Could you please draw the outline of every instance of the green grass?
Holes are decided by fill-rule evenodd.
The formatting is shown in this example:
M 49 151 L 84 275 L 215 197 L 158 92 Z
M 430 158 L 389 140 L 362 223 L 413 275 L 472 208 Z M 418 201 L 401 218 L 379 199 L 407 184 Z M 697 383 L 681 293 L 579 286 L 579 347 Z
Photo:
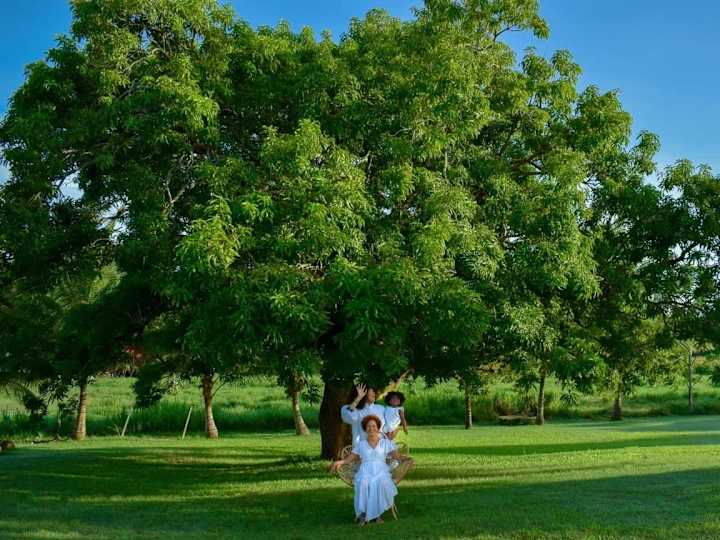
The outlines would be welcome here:
M 135 540 L 304 538 L 313 539 L 395 538 L 600 539 L 628 538 L 661 539 L 720 538 L 720 417 L 711 416 L 634 419 L 622 422 L 560 421 L 544 426 L 486 426 L 467 431 L 457 427 L 416 427 L 411 432 L 411 449 L 418 465 L 401 485 L 397 502 L 401 519 L 359 530 L 352 525 L 352 490 L 325 472 L 325 463 L 318 459 L 319 436 L 300 438 L 289 433 L 237 434 L 213 442 L 199 438 L 92 438 L 82 443 L 66 442 L 32 446 L 26 444 L 0 457 L 0 539 L 131 539 Z
M 221 432 L 251 432 L 292 429 L 292 423 L 289 400 L 272 379 L 254 378 L 243 384 L 227 385 L 220 389 L 214 403 L 215 420 Z M 201 433 L 204 427 L 200 389 L 197 384 L 187 384 L 176 393 L 165 397 L 159 404 L 149 409 L 134 411 L 127 432 L 133 434 L 175 434 L 181 431 L 190 406 L 195 407 L 189 428 L 192 433 Z M 428 388 L 420 381 L 401 387 L 407 396 L 406 409 L 409 421 L 412 425 L 461 425 L 464 421 L 463 397 L 454 383 L 447 383 Z M 103 377 L 90 386 L 88 432 L 97 435 L 116 435 L 122 429 L 128 410 L 133 404 L 132 379 Z M 624 410 L 628 417 L 688 414 L 684 386 L 642 387 L 626 400 Z M 559 399 L 561 393 L 558 385 L 551 381 L 548 386 L 546 413 L 551 420 L 579 418 L 598 419 L 609 418 L 613 402 L 605 395 L 582 396 L 577 406 L 568 406 Z M 516 413 L 520 408 L 520 399 L 509 384 L 495 384 L 473 402 L 476 421 L 493 422 L 498 414 Z M 0 437 L 30 438 L 36 436 L 38 429 L 31 426 L 19 403 L 0 393 Z M 720 390 L 702 379 L 696 385 L 696 414 L 720 414 Z M 317 428 L 319 405 L 303 403 L 305 421 L 312 428 Z M 56 425 L 55 410 L 51 409 L 49 418 L 40 431 L 53 433 Z M 66 435 L 72 424 L 66 423 L 64 431 Z

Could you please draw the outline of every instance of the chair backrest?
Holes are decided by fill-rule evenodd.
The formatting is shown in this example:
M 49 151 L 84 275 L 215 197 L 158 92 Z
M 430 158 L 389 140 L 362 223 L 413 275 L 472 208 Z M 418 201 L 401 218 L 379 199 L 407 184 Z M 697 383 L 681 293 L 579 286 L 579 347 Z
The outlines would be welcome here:
M 354 478 L 359 466 L 358 462 L 344 465 L 338 469 L 337 474 L 340 479 L 350 487 L 354 487 Z M 410 452 L 408 444 L 404 442 L 396 443 L 398 453 L 403 456 L 409 456 Z M 346 459 L 352 451 L 352 445 L 345 446 L 340 453 L 340 459 Z M 388 464 L 391 465 L 391 475 L 398 470 L 398 467 L 392 467 L 392 459 L 388 458 Z

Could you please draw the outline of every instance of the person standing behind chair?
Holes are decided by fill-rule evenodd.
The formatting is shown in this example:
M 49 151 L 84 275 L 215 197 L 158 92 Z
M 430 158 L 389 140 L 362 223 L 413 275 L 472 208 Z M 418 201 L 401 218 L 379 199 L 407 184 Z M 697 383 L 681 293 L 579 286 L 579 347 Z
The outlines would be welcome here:
M 384 399 L 386 404 L 385 411 L 383 432 L 389 439 L 394 440 L 401 426 L 405 434 L 409 434 L 404 412 L 404 406 L 405 397 L 401 392 L 391 391 L 386 394 Z
M 358 384 L 353 390 L 353 398 L 352 402 L 341 407 L 341 415 L 342 421 L 352 426 L 352 445 L 354 449 L 359 443 L 367 438 L 367 434 L 363 429 L 361 425 L 362 421 L 366 416 L 373 415 L 379 418 L 381 423 L 379 427 L 381 434 L 384 422 L 385 412 L 385 407 L 375 403 L 377 392 L 375 388 L 369 387 L 363 384 Z

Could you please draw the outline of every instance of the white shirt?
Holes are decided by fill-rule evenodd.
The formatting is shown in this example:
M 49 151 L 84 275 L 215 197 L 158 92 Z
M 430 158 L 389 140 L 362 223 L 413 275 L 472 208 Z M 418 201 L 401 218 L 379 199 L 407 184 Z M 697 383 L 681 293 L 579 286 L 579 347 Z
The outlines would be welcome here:
M 353 448 L 363 440 L 367 440 L 367 434 L 362 428 L 361 422 L 367 415 L 375 415 L 380 419 L 381 425 L 379 426 L 381 434 L 382 432 L 385 419 L 385 407 L 376 403 L 369 405 L 366 404 L 362 409 L 350 409 L 349 405 L 341 406 L 341 415 L 342 421 L 352 426 L 352 444 Z
M 385 409 L 384 424 L 384 432 L 389 433 L 396 430 L 401 425 L 401 421 L 400 412 L 403 411 L 404 413 L 404 407 L 396 407 L 386 406 Z

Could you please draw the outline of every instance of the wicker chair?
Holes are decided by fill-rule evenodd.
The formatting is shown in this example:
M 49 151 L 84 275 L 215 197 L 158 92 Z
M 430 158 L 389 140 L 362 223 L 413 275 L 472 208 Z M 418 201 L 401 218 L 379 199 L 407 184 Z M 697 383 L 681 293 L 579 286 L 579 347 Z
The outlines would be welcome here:
M 339 478 L 350 487 L 354 487 L 354 477 L 359 467 L 359 463 L 355 463 L 343 465 L 337 472 Z M 392 459 L 388 458 L 387 462 L 391 469 L 391 475 L 396 485 L 403 479 L 397 474 L 402 471 L 404 466 L 403 460 L 399 463 Z M 409 457 L 410 453 L 409 445 L 404 442 L 396 443 L 398 454 L 403 457 Z M 352 450 L 352 446 L 350 445 L 342 449 L 340 455 L 340 459 L 344 459 L 348 457 Z M 396 520 L 399 514 L 396 505 L 392 504 L 391 511 Z

